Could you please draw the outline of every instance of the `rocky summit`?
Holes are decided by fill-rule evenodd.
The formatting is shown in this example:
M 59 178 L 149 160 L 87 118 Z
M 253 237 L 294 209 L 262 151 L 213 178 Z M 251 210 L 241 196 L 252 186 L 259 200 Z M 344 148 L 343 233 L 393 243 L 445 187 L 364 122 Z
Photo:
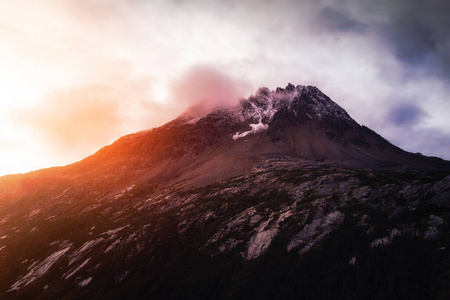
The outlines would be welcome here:
M 89 157 L 72 165 L 0 177 L 0 299 L 450 299 L 450 162 L 407 152 L 393 145 L 368 128 L 358 124 L 339 106 L 315 87 L 290 85 L 272 91 L 264 87 L 234 107 L 205 111 L 194 107 L 166 125 L 126 136 Z

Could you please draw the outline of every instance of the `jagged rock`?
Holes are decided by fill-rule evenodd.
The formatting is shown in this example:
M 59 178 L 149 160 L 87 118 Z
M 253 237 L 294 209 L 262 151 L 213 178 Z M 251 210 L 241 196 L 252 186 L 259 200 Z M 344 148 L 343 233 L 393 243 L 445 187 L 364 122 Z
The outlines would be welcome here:
M 295 235 L 287 246 L 287 250 L 290 251 L 295 248 L 301 245 L 305 246 L 300 250 L 300 254 L 304 254 L 309 251 L 312 247 L 326 237 L 330 233 L 338 226 L 343 222 L 345 215 L 338 211 L 334 211 L 324 216 L 321 216 L 321 212 L 317 213 L 313 220 L 310 224 L 306 224 L 303 229 L 299 233 Z

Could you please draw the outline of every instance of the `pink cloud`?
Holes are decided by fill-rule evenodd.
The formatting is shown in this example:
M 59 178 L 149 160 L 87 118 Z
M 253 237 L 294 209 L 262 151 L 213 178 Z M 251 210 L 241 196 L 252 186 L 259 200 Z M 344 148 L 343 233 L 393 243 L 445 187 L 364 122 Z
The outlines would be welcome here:
M 216 108 L 229 107 L 237 104 L 239 99 L 246 97 L 251 93 L 253 89 L 250 82 L 240 79 L 234 78 L 219 70 L 205 65 L 201 65 L 192 67 L 180 78 L 173 83 L 170 87 L 169 96 L 171 101 L 178 103 L 183 106 L 187 107 L 195 105 L 196 109 L 200 109 L 206 111 L 210 111 Z

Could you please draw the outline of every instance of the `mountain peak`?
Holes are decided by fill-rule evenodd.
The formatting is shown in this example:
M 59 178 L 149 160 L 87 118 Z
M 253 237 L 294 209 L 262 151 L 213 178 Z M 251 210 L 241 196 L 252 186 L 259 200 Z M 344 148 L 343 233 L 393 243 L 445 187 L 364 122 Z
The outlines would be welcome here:
M 258 89 L 253 96 L 241 100 L 234 108 L 224 108 L 205 113 L 194 107 L 189 114 L 184 114 L 172 121 L 160 127 L 122 138 L 76 165 L 93 173 L 93 166 L 101 165 L 105 173 L 113 173 L 120 169 L 125 177 L 128 171 L 143 180 L 155 182 L 170 182 L 174 180 L 185 180 L 185 184 L 202 185 L 242 174 L 255 167 L 259 162 L 276 157 L 288 157 L 295 159 L 317 160 L 340 166 L 355 168 L 379 168 L 401 166 L 446 169 L 450 166 L 442 160 L 425 157 L 406 152 L 390 143 L 368 128 L 360 125 L 349 116 L 346 111 L 315 87 L 289 84 L 284 88 L 278 88 L 274 91 L 264 87 Z
M 176 119 L 189 124 L 193 124 L 210 115 L 207 119 L 211 119 L 212 116 L 225 115 L 232 118 L 235 123 L 240 123 L 243 130 L 232 133 L 232 138 L 236 140 L 249 134 L 263 131 L 269 129 L 272 121 L 277 118 L 278 113 L 282 119 L 288 118 L 294 123 L 304 123 L 319 122 L 326 118 L 328 123 L 338 121 L 356 123 L 347 113 L 347 112 L 314 86 L 294 85 L 290 83 L 284 88 L 277 87 L 275 91 L 265 87 L 260 87 L 254 94 L 245 99 L 241 99 L 235 107 L 229 108 L 217 108 L 212 111 L 204 102 L 198 103 L 190 107 Z
M 348 115 L 346 111 L 334 102 L 317 88 L 313 86 L 304 86 L 300 85 L 296 86 L 290 83 L 284 89 L 278 87 L 274 92 L 265 87 L 259 88 L 255 94 L 246 99 L 241 100 L 238 110 L 242 115 L 245 121 L 252 128 L 243 132 L 238 132 L 233 135 L 233 139 L 237 139 L 246 136 L 251 133 L 256 133 L 269 128 L 272 121 L 277 113 L 284 118 L 288 117 L 294 122 L 298 122 L 303 123 L 316 121 L 318 122 L 325 118 L 330 122 L 342 121 L 354 123 L 356 122 Z

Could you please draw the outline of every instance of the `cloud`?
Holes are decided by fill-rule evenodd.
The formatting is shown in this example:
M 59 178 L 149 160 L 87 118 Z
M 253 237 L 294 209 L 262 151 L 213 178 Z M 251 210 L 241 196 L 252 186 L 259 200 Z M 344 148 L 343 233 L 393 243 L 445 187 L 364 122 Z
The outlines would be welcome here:
M 118 64 L 104 64 L 105 75 L 95 83 L 70 87 L 53 91 L 44 97 L 37 104 L 16 111 L 14 120 L 20 127 L 31 131 L 37 141 L 45 143 L 48 151 L 60 155 L 63 161 L 74 161 L 89 155 L 123 135 L 133 132 L 158 126 L 170 120 L 180 114 L 189 107 L 197 104 L 196 109 L 206 112 L 215 108 L 232 106 L 237 103 L 240 98 L 248 96 L 253 89 L 248 81 L 234 78 L 212 67 L 202 65 L 194 66 L 189 69 L 169 86 L 169 98 L 166 102 L 155 101 L 152 91 L 158 83 L 156 79 L 134 74 L 131 66 L 125 62 Z
M 350 32 L 363 33 L 368 29 L 368 25 L 362 22 L 356 20 L 351 17 L 348 12 L 343 12 L 328 6 L 320 9 L 319 16 L 319 22 L 327 29 L 331 31 L 341 31 Z
M 113 91 L 106 86 L 95 85 L 72 88 L 67 90 L 54 92 L 37 105 L 21 113 L 22 125 L 33 128 L 35 132 L 51 145 L 59 150 L 58 152 L 76 152 L 93 144 L 104 143 L 117 133 L 121 121 L 120 108 L 118 101 L 114 96 Z
M 216 108 L 230 107 L 238 103 L 239 99 L 246 97 L 252 92 L 253 88 L 248 81 L 231 77 L 215 68 L 204 65 L 198 65 L 190 68 L 182 77 L 177 79 L 170 87 L 170 97 L 174 102 L 178 103 L 182 106 L 187 107 L 197 105 L 196 108 L 206 112 Z
M 386 4 L 389 7 L 388 12 L 389 20 L 380 27 L 381 36 L 393 50 L 397 58 L 404 63 L 413 67 L 421 67 L 428 73 L 437 76 L 441 76 L 450 79 L 450 38 L 448 34 L 448 28 L 450 28 L 450 20 L 448 16 L 450 12 L 450 2 L 443 0 L 418 0 L 414 1 L 396 1 Z
M 30 106 L 18 108 L 13 113 L 13 120 L 16 126 L 33 133 L 30 138 L 45 144 L 49 153 L 59 157 L 60 161 L 65 162 L 75 161 L 93 153 L 123 135 L 157 126 L 170 120 L 178 108 L 170 106 L 166 103 L 155 101 L 152 91 L 155 86 L 156 80 L 150 77 L 136 74 L 129 62 L 123 61 L 108 64 L 104 61 L 102 70 L 104 74 L 96 81 L 80 85 L 72 85 L 65 88 L 55 89 L 43 96 L 40 101 Z
M 415 125 L 420 122 L 425 115 L 425 111 L 420 108 L 416 105 L 412 103 L 403 103 L 398 105 L 397 105 L 392 108 L 389 114 L 389 118 L 392 123 L 397 126 L 408 126 Z
M 351 11 L 358 16 L 358 21 L 366 24 L 377 37 L 382 45 L 388 48 L 393 55 L 408 68 L 408 72 L 418 72 L 422 74 L 440 77 L 446 80 L 450 80 L 450 37 L 447 32 L 450 27 L 450 20 L 448 16 L 450 12 L 450 2 L 443 0 L 415 0 L 411 1 L 397 0 L 364 1 L 352 0 L 333 1 L 332 7 L 344 15 Z

